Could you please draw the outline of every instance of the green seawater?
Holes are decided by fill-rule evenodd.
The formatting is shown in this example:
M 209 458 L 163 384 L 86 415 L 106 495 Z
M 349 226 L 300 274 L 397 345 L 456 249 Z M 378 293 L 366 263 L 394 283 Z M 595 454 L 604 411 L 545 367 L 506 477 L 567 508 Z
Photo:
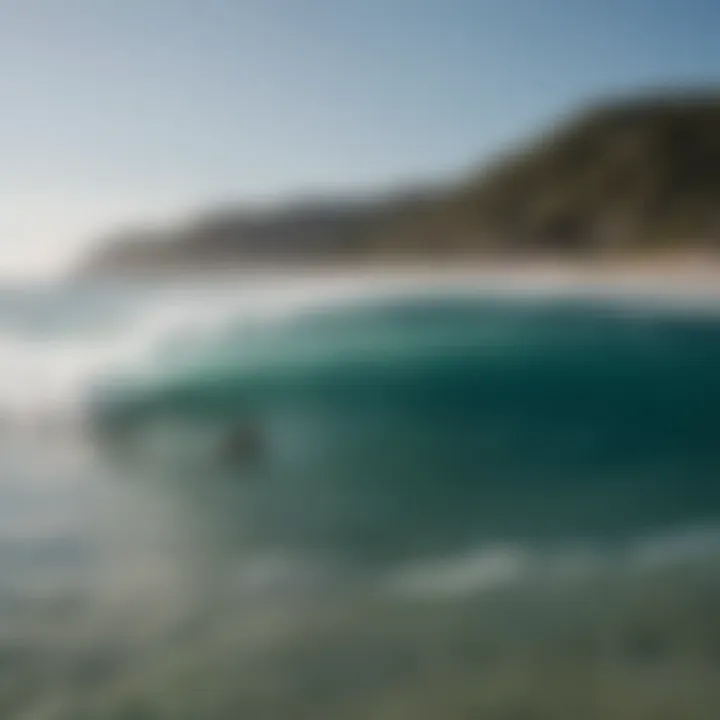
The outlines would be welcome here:
M 319 287 L 319 303 L 295 303 L 308 291 L 249 282 L 230 289 L 130 287 L 0 288 L 0 397 L 3 411 L 0 441 L 0 718 L 10 720 L 437 720 L 716 720 L 720 699 L 720 531 L 717 362 L 720 357 L 720 316 L 711 302 L 703 308 L 639 298 L 583 299 L 536 293 L 419 292 L 348 299 Z
M 714 523 L 720 512 L 720 453 L 718 445 L 720 321 L 713 315 L 596 300 L 507 299 L 446 295 L 358 303 L 306 312 L 262 325 L 230 324 L 204 343 L 171 348 L 144 377 L 97 400 L 97 423 L 116 439 L 163 437 L 169 457 L 197 442 L 207 456 L 183 466 L 188 475 L 203 475 L 202 484 L 235 485 L 240 500 L 231 508 L 244 534 L 276 547 L 309 547 L 376 558 L 438 553 L 488 541 L 534 542 L 610 541 Z M 254 444 L 246 454 L 228 458 L 217 450 L 232 433 L 250 433 Z

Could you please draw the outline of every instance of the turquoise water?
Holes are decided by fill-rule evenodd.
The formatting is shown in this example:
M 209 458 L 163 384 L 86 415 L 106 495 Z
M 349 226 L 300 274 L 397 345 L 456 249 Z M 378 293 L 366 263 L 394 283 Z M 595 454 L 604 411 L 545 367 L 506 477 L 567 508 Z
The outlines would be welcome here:
M 714 315 L 578 299 L 505 299 L 451 295 L 426 297 L 419 295 L 316 309 L 257 326 L 232 321 L 199 345 L 177 346 L 143 377 L 99 403 L 98 417 L 117 439 L 165 432 L 168 446 L 177 441 L 187 451 L 189 438 L 205 430 L 205 456 L 190 472 L 206 475 L 205 483 L 236 483 L 244 508 L 235 508 L 245 534 L 276 546 L 313 548 L 375 556 L 437 553 L 484 542 L 511 541 L 538 543 L 613 541 L 714 523 L 720 513 L 720 453 L 717 442 L 720 384 L 716 377 L 720 351 L 720 323 Z M 214 451 L 238 429 L 253 436 L 252 457 L 225 458 Z
M 717 666 L 720 655 L 720 518 L 717 361 L 720 357 L 720 315 L 712 302 L 696 307 L 666 298 L 606 298 L 505 289 L 500 295 L 470 287 L 379 292 L 376 287 L 248 282 L 231 287 L 69 287 L 0 289 L 0 717 L 10 720 L 148 720 L 264 718 L 407 718 L 715 720 L 718 705 Z

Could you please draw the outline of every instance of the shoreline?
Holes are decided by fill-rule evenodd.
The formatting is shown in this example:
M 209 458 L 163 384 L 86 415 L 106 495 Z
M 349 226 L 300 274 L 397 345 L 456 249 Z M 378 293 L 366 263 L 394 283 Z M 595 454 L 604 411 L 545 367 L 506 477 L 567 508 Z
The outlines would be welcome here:
M 406 258 L 345 262 L 334 261 L 291 264 L 268 263 L 220 268 L 166 268 L 160 271 L 128 272 L 89 274 L 82 278 L 64 277 L 59 284 L 87 283 L 92 284 L 164 285 L 227 284 L 239 281 L 272 282 L 366 283 L 370 282 L 392 287 L 421 286 L 428 289 L 445 287 L 449 283 L 457 289 L 515 290 L 573 292 L 598 291 L 602 293 L 618 292 L 623 295 L 680 296 L 711 299 L 720 297 L 720 256 L 706 253 L 605 258 L 583 260 L 560 258 L 537 258 L 507 259 L 471 257 L 455 257 L 436 260 L 410 260 Z

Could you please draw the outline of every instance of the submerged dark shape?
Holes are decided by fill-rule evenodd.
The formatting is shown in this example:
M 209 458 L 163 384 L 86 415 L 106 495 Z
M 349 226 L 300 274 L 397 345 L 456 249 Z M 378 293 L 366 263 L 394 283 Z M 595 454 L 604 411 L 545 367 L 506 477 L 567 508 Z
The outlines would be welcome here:
M 248 421 L 234 424 L 224 436 L 219 444 L 218 456 L 222 461 L 230 463 L 255 463 L 261 460 L 265 451 L 263 434 L 260 425 Z

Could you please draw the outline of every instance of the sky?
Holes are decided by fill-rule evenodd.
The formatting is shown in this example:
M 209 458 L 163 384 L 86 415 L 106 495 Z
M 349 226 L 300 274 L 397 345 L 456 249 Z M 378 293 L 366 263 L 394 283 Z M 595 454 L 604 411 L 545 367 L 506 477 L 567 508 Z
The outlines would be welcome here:
M 518 142 L 589 101 L 651 87 L 705 85 L 720 81 L 720 2 L 707 0 L 0 0 L 0 278 L 60 272 L 112 228 L 179 218 L 203 208 L 231 202 L 267 201 L 308 192 L 349 192 L 453 177 L 481 164 L 503 148 Z

